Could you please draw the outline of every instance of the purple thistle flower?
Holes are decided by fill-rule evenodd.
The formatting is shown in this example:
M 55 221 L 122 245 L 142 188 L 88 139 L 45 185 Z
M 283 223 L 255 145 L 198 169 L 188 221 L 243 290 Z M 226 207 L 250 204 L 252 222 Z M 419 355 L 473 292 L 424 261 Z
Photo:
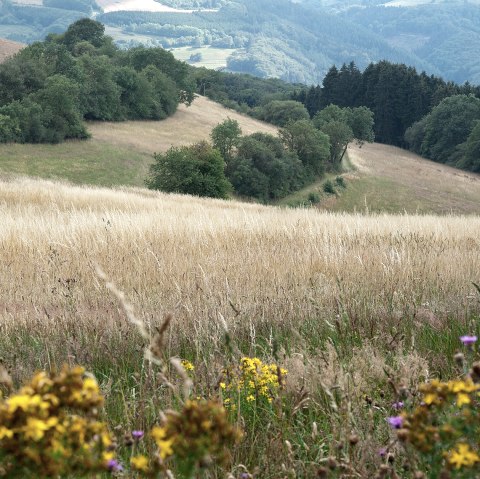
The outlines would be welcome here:
M 396 410 L 400 409 L 404 407 L 404 403 L 401 401 L 397 401 L 399 402 L 396 402 L 392 404 L 392 408 Z
M 465 335 L 460 337 L 460 341 L 465 345 L 470 345 L 474 344 L 477 340 L 478 339 L 477 336 L 476 336 Z
M 404 420 L 402 416 L 393 416 L 388 418 L 387 419 L 387 420 L 390 425 L 391 426 L 396 429 L 400 429 L 402 427 L 403 423 Z
M 107 468 L 111 471 L 118 472 L 123 470 L 123 466 L 116 460 L 114 459 L 110 459 L 107 463 Z
M 133 431 L 132 432 L 132 438 L 136 440 L 137 440 L 141 439 L 144 435 L 144 431 L 140 430 L 135 430 Z

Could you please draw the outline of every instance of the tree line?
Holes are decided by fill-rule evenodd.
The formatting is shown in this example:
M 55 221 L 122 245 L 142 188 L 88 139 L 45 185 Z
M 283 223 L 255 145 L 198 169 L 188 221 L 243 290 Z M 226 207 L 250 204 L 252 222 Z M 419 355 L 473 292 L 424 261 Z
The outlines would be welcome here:
M 480 118 L 477 106 L 480 98 L 480 87 L 467 84 L 459 85 L 425 73 L 418 74 L 415 68 L 383 61 L 375 64 L 370 64 L 362 73 L 353 62 L 340 68 L 331 67 L 324 79 L 323 84 L 300 89 L 294 92 L 291 98 L 303 104 L 311 117 L 332 103 L 342 107 L 354 107 L 365 106 L 373 112 L 375 119 L 374 133 L 376 141 L 402 147 L 406 147 L 430 159 L 479 172 L 478 161 L 474 161 L 475 139 L 478 132 L 475 127 Z
M 56 143 L 71 138 L 84 138 L 88 136 L 83 120 L 103 120 L 116 121 L 134 119 L 162 119 L 174 113 L 180 101 L 189 104 L 193 101 L 195 85 L 190 80 L 188 65 L 174 59 L 172 54 L 160 48 L 148 49 L 139 47 L 126 51 L 119 50 L 105 33 L 103 25 L 90 19 L 82 19 L 72 24 L 64 34 L 51 34 L 43 41 L 30 45 L 0 66 L 0 142 Z

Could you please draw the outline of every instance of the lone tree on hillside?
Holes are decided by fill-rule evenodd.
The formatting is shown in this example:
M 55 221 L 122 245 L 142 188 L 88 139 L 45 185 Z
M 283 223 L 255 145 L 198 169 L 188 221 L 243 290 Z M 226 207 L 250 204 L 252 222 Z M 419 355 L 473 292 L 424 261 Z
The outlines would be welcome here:
M 224 159 L 227 161 L 231 159 L 234 147 L 238 146 L 242 133 L 242 131 L 239 125 L 238 121 L 228 118 L 215 127 L 214 127 L 210 135 L 215 148 L 219 150 Z
M 146 182 L 147 188 L 170 192 L 217 198 L 227 198 L 232 188 L 225 175 L 224 169 L 225 163 L 219 151 L 213 148 L 207 142 L 202 142 L 189 146 L 177 148 L 171 147 L 166 153 L 154 155 L 155 161 L 150 168 L 150 175 Z

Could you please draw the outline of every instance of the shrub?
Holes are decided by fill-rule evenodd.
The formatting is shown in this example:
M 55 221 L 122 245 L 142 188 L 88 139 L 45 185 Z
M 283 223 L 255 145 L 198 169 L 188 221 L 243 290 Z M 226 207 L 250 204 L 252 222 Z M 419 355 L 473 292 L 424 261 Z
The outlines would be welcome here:
M 335 184 L 340 187 L 342 188 L 346 188 L 346 183 L 343 177 L 339 176 L 338 175 L 335 179 Z
M 323 191 L 328 194 L 332 194 L 332 195 L 336 193 L 334 185 L 331 180 L 327 180 L 323 185 Z
M 225 177 L 224 166 L 224 161 L 219 151 L 213 148 L 205 142 L 201 142 L 188 147 L 170 148 L 166 153 L 154 155 L 155 162 L 150 169 L 150 176 L 145 182 L 150 189 L 155 189 L 170 192 L 217 198 L 227 198 L 232 186 Z

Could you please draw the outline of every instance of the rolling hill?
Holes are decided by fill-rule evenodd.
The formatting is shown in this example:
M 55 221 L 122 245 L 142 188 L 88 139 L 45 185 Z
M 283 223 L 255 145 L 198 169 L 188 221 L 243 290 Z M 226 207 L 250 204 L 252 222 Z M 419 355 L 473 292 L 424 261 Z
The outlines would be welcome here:
M 181 146 L 208 139 L 212 127 L 229 117 L 238 121 L 245 135 L 258 131 L 276 135 L 277 128 L 225 108 L 203 97 L 198 97 L 190 107 L 181 106 L 173 116 L 161 122 L 148 121 L 109 123 L 89 123 L 88 128 L 93 138 L 86 141 L 70 141 L 57 145 L 31 145 L 9 144 L 0 145 L 0 172 L 1 176 L 24 175 L 50 178 L 65 179 L 73 183 L 106 186 L 143 186 L 154 152 L 162 152 L 173 146 Z M 352 145 L 349 150 L 350 168 L 343 175 L 347 183 L 347 189 L 337 189 L 337 196 L 327 196 L 322 193 L 322 182 L 312 185 L 280 201 L 284 205 L 305 203 L 312 192 L 323 196 L 318 208 L 333 211 L 358 212 L 363 211 L 378 212 L 439 213 L 480 214 L 480 176 L 426 160 L 402 149 L 380 144 L 366 144 L 361 148 Z
M 302 205 L 311 203 L 310 198 L 315 197 L 319 200 L 313 205 L 320 210 L 336 212 L 429 214 L 480 214 L 480 175 L 461 170 L 425 159 L 409 151 L 387 145 L 374 143 L 361 146 L 350 145 L 348 151 L 348 160 L 344 166 L 345 170 L 341 175 L 346 183 L 346 188 L 336 187 L 336 195 L 325 194 L 323 187 L 326 181 L 335 179 L 336 175 L 328 175 L 324 179 L 286 197 L 279 201 L 279 205 Z
M 153 162 L 152 153 L 165 151 L 172 146 L 181 146 L 208 139 L 213 127 L 229 117 L 238 121 L 245 135 L 258 131 L 276 134 L 276 127 L 253 119 L 226 108 L 203 97 L 198 97 L 190 107 L 181 106 L 173 116 L 160 122 L 148 121 L 109 123 L 90 123 L 87 127 L 93 138 L 85 141 L 70 141 L 56 145 L 36 145 L 6 144 L 0 145 L 0 172 L 51 178 L 62 178 L 78 184 L 92 184 L 106 186 L 124 185 L 143 186 L 149 166 Z

